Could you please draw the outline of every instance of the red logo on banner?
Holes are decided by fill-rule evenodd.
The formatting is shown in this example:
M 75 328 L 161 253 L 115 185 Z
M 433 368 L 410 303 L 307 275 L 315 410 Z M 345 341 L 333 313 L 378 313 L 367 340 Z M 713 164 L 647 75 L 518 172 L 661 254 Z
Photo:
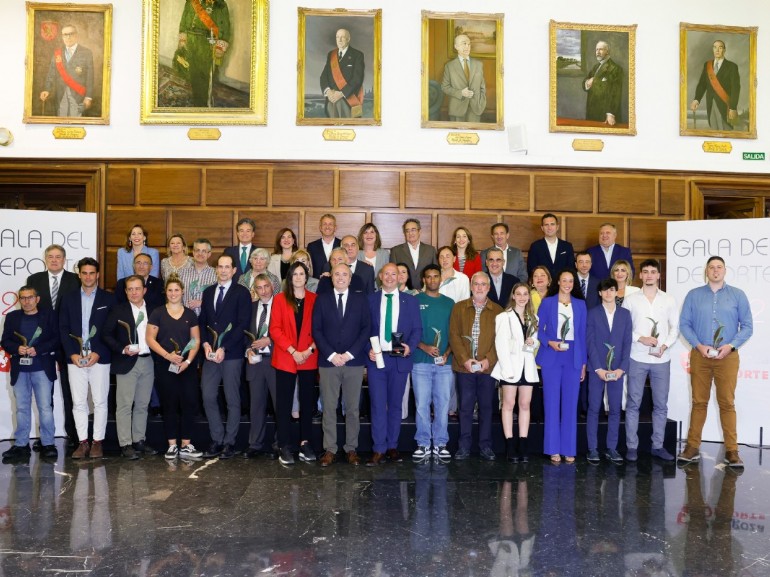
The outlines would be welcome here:
M 680 364 L 687 374 L 690 374 L 690 352 L 686 350 L 680 353 Z
M 43 39 L 47 41 L 51 41 L 57 39 L 59 35 L 59 26 L 58 22 L 52 21 L 45 21 L 41 23 L 40 29 L 40 33 Z
M 6 373 L 10 372 L 11 365 L 10 358 L 6 351 L 0 346 L 0 372 L 6 372 Z

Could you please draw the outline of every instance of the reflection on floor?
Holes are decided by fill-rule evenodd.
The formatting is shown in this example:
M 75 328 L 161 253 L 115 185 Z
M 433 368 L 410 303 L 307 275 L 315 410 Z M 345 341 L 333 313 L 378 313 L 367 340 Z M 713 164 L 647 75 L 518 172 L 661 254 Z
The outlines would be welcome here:
M 741 476 L 721 465 L 721 445 L 705 443 L 703 462 L 681 469 L 641 456 L 638 464 L 590 466 L 583 458 L 575 465 L 553 465 L 537 456 L 528 465 L 478 461 L 387 464 L 373 469 L 338 463 L 324 470 L 314 463 L 283 467 L 276 461 L 235 458 L 228 461 L 167 462 L 160 456 L 129 462 L 115 455 L 82 463 L 60 456 L 58 462 L 44 462 L 34 453 L 29 462 L 0 466 L 0 576 L 85 575 L 150 576 L 438 576 L 572 575 L 577 576 L 770 575 L 767 523 L 770 471 L 758 450 L 741 447 L 747 470 Z

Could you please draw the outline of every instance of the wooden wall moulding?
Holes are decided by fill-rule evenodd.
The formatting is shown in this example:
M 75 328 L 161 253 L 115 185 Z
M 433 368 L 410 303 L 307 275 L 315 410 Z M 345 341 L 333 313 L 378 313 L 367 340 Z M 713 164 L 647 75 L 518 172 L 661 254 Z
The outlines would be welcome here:
M 351 170 L 339 170 L 339 206 L 344 207 L 353 207 L 366 206 L 380 208 L 398 208 L 400 200 L 400 171 L 373 171 Z
M 201 204 L 202 168 L 195 166 L 161 166 L 159 167 L 142 167 L 140 174 L 139 189 L 139 200 L 142 205 L 178 205 L 195 206 Z
M 465 205 L 465 172 L 451 172 L 439 173 L 431 171 L 406 172 L 405 179 L 405 208 L 421 208 L 464 209 Z
M 600 213 L 647 214 L 655 214 L 655 178 L 641 178 L 635 177 L 621 178 L 600 176 L 598 180 L 598 205 Z
M 420 221 L 422 233 L 421 237 L 425 242 L 429 242 L 434 245 L 439 241 L 434 235 L 434 233 L 431 213 L 417 213 L 410 211 L 408 212 L 372 212 L 371 216 L 371 220 L 377 227 L 381 235 L 383 247 L 391 247 L 404 242 L 404 236 L 402 230 L 402 224 L 408 218 L 415 218 Z
M 267 206 L 268 169 L 242 168 L 206 168 L 206 205 L 211 206 L 219 205 L 224 206 L 240 205 L 251 206 Z
M 272 192 L 273 196 L 273 206 L 300 206 L 329 207 L 333 206 L 334 190 L 334 171 L 330 169 L 288 169 L 276 168 L 273 172 Z
M 543 237 L 541 227 L 541 215 L 533 215 L 535 216 L 525 215 L 520 216 L 514 215 L 511 216 L 505 215 L 502 220 L 509 226 L 510 237 L 511 241 L 516 240 L 512 243 L 526 253 L 533 241 Z M 487 246 L 491 245 L 490 241 Z
M 107 170 L 106 177 L 106 202 L 110 205 L 134 205 L 136 201 L 136 175 L 137 171 L 134 167 L 119 168 L 110 166 Z
M 258 246 L 266 248 L 272 253 L 275 242 L 276 233 L 282 228 L 287 227 L 293 231 L 299 236 L 301 216 L 299 211 L 267 210 L 240 210 L 237 215 L 237 220 L 245 217 L 252 218 L 257 224 L 253 242 Z M 235 235 L 235 225 L 230 228 L 232 237 L 230 243 L 232 245 L 237 243 L 237 239 Z
M 462 226 L 468 229 L 472 236 L 474 245 L 477 250 L 481 250 L 488 247 L 492 244 L 490 237 L 490 228 L 498 219 L 498 215 L 494 213 L 469 213 L 460 212 L 456 213 L 442 213 L 438 215 L 437 220 L 438 227 L 437 246 L 451 245 L 454 240 L 452 234 L 457 227 Z
M 572 243 L 576 251 L 578 251 L 598 244 L 599 234 L 599 229 L 602 224 L 609 221 L 613 222 L 617 229 L 617 242 L 623 245 L 628 246 L 626 235 L 624 218 L 609 218 L 602 216 L 584 216 L 570 215 L 565 218 L 567 231 L 566 240 Z M 632 247 L 632 252 L 636 251 L 635 247 Z
M 304 215 L 304 246 L 311 242 L 320 238 L 319 224 L 321 216 L 327 213 L 334 213 L 337 224 L 337 235 L 340 239 L 344 234 L 352 234 L 357 236 L 359 230 L 367 221 L 366 213 L 362 211 L 344 212 L 330 209 L 328 210 L 320 210 L 306 211 Z
M 471 183 L 470 208 L 477 210 L 491 210 L 526 211 L 530 210 L 530 174 L 490 174 L 473 172 L 471 176 Z
M 633 217 L 629 219 L 629 245 L 633 248 L 633 252 L 636 254 L 666 255 L 666 248 L 667 220 L 646 218 L 635 218 Z
M 549 175 L 535 175 L 535 210 L 539 212 L 585 212 L 589 213 L 593 211 L 593 176 L 588 176 L 564 174 Z
M 686 198 L 687 182 L 683 179 L 660 179 L 660 215 L 684 216 L 686 209 Z
M 169 228 L 170 234 L 182 234 L 187 242 L 189 249 L 193 242 L 196 238 L 206 238 L 211 242 L 214 253 L 233 244 L 233 210 L 187 209 L 171 208 L 170 213 Z

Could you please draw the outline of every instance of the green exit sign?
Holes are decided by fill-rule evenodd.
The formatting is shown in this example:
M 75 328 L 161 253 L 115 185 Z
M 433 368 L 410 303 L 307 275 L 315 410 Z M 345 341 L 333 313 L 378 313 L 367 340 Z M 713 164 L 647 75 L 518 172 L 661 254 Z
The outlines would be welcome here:
M 758 160 L 765 161 L 765 152 L 743 152 L 743 160 Z

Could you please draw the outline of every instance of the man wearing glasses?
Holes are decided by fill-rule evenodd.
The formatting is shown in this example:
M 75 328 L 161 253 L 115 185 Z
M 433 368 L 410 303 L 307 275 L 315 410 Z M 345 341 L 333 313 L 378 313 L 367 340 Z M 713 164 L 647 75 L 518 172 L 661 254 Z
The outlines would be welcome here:
M 83 116 L 84 110 L 89 109 L 93 102 L 93 56 L 91 50 L 78 44 L 78 32 L 75 26 L 69 24 L 62 27 L 62 37 L 63 45 L 55 49 L 46 79 L 44 89 L 40 94 L 40 99 L 43 103 L 43 116 L 78 117 Z M 54 103 L 49 109 L 46 105 L 49 99 Z

